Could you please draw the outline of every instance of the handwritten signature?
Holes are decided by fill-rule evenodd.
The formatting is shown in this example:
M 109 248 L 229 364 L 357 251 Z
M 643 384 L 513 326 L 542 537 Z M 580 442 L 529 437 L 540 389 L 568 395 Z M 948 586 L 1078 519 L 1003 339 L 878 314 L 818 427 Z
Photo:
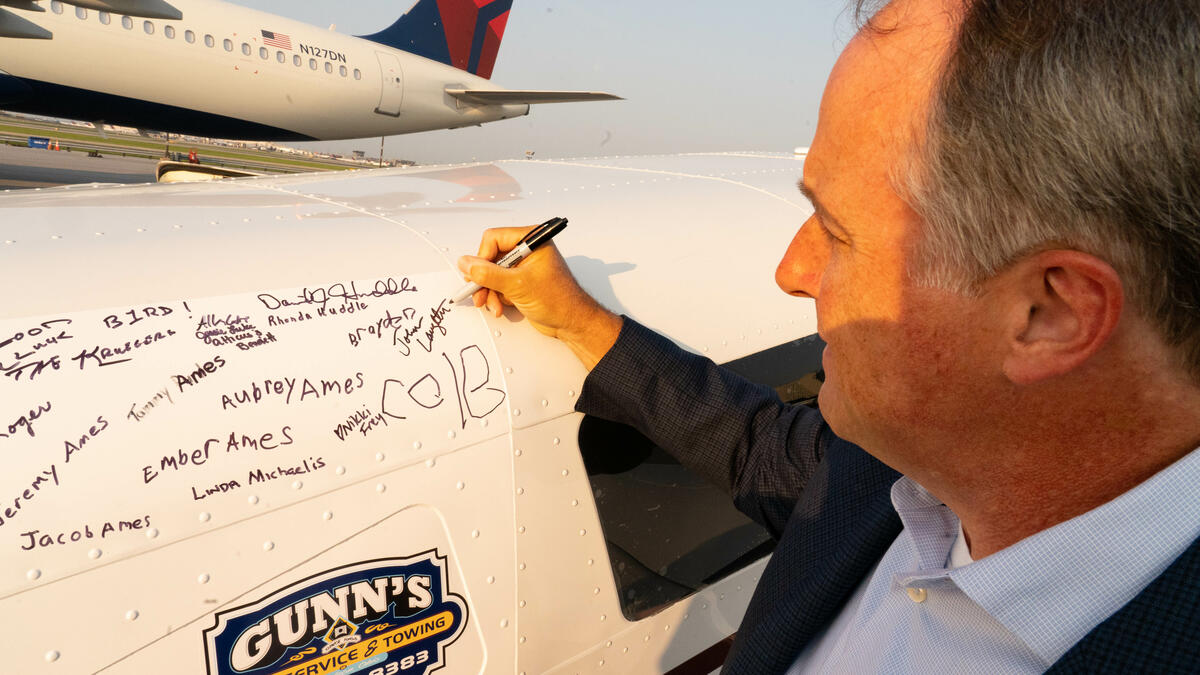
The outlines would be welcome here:
M 285 307 L 303 305 L 317 305 L 323 308 L 331 301 L 353 301 L 365 298 L 374 298 L 390 296 L 406 292 L 414 292 L 418 290 L 406 276 L 399 281 L 389 277 L 375 281 L 372 290 L 360 292 L 353 281 L 347 285 L 339 282 L 326 287 L 312 289 L 305 287 L 294 297 L 277 298 L 276 296 L 266 293 L 259 294 L 258 298 L 268 310 L 276 310 Z

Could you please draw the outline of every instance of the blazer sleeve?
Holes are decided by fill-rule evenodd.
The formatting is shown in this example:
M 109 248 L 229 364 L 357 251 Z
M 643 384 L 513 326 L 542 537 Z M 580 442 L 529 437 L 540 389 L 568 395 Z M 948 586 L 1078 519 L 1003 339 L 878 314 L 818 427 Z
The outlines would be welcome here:
M 837 440 L 819 413 L 811 408 L 784 404 L 772 389 L 751 382 L 698 355 L 686 351 L 626 316 L 618 340 L 586 378 L 575 410 L 634 427 L 660 447 L 731 494 L 736 507 L 779 537 L 802 491 L 824 455 L 829 443 Z

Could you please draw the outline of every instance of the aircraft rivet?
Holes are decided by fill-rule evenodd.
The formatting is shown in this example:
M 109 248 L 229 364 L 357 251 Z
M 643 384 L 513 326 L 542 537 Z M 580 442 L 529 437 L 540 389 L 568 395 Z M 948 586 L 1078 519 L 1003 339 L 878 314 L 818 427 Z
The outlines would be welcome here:
M 434 468 L 436 465 L 436 459 L 434 458 L 428 458 L 425 463 L 428 469 L 429 468 Z
M 572 499 L 571 504 L 573 506 L 578 506 L 579 504 L 579 500 L 577 499 Z
M 561 475 L 565 477 L 569 475 L 569 470 L 567 469 L 563 469 L 561 473 Z
M 523 452 L 520 448 L 514 450 L 514 455 L 518 457 L 522 456 Z
M 690 614 L 684 614 L 682 618 L 686 621 L 687 620 L 689 619 Z
M 628 653 L 629 649 L 628 647 L 624 647 L 622 651 L 622 653 Z
M 501 331 L 495 329 L 493 333 L 495 337 L 500 337 L 501 335 Z
M 323 519 L 327 521 L 332 519 L 334 514 L 330 511 L 326 511 L 322 514 Z
M 207 512 L 201 512 L 198 517 L 201 522 L 208 522 L 211 518 L 211 514 Z
M 44 657 L 47 662 L 53 662 L 57 661 L 60 657 L 60 652 L 54 650 L 46 652 Z
M 465 484 L 463 481 L 459 481 L 458 483 L 457 481 L 456 487 L 459 491 L 465 489 Z
M 541 404 L 543 407 L 547 407 L 549 404 L 548 400 L 544 399 L 541 400 Z
M 479 538 L 481 534 L 479 530 L 473 530 L 471 534 L 472 538 Z
M 525 562 L 524 564 L 523 562 L 519 564 L 519 570 L 523 571 L 525 570 L 527 566 Z
M 275 546 L 274 542 L 270 541 L 263 542 L 263 551 L 272 551 Z
M 218 225 L 219 223 L 219 221 L 209 221 L 208 225 Z
M 511 374 L 513 373 L 513 369 L 510 367 L 506 367 L 505 369 L 505 373 L 507 374 Z
M 595 587 L 593 590 L 594 595 L 598 595 L 600 591 L 600 589 L 599 587 Z
M 375 459 L 380 462 L 384 461 L 386 457 L 384 453 L 382 452 L 377 452 L 375 455 Z
M 38 579 L 41 575 L 41 571 L 37 569 L 30 569 L 26 575 L 28 580 L 33 581 Z
M 5 240 L 5 244 L 9 244 L 10 245 L 15 243 L 15 240 Z
M 568 397 L 574 397 L 575 395 L 575 391 L 573 390 L 568 391 Z
M 88 556 L 93 559 L 97 559 L 100 558 L 102 554 L 101 550 L 97 548 L 89 549 Z
M 55 240 L 61 239 L 61 236 L 56 234 L 57 235 L 51 235 L 50 239 Z
M 664 624 L 664 631 L 669 631 L 671 627 L 670 624 L 666 624 L 665 626 Z
M 520 416 L 521 412 L 519 409 L 514 408 L 512 411 L 513 416 Z
M 250 495 L 247 500 L 249 504 L 254 505 L 259 503 L 259 497 L 255 495 Z
M 586 534 L 586 529 L 580 529 L 579 531 L 579 535 L 581 536 L 585 536 Z
M 139 616 L 139 612 L 136 610 L 129 610 L 125 615 L 126 620 L 131 621 L 136 620 Z
M 526 642 L 526 638 L 525 636 L 521 636 L 519 639 L 519 643 L 523 644 Z
M 587 562 L 588 565 L 590 566 L 594 565 L 594 559 L 590 559 L 590 557 Z
M 650 640 L 650 636 L 649 635 L 645 635 L 647 636 L 644 636 L 644 642 L 648 642 Z
M 600 621 L 605 621 L 607 617 L 605 616 L 607 615 L 603 614 L 601 615 L 600 616 Z
M 494 584 L 496 580 L 494 576 L 488 576 L 486 580 L 488 584 Z
M 151 528 L 146 532 L 146 536 L 151 539 L 156 538 L 159 532 L 158 532 L 157 528 Z
M 292 483 L 292 487 L 297 490 L 301 489 L 303 486 L 303 482 L 298 480 L 297 480 Z
M 500 624 L 500 628 L 504 628 L 508 627 L 509 623 L 507 619 L 501 619 Z
M 421 449 L 422 445 L 420 441 L 414 441 L 413 446 L 413 450 L 417 450 Z M 427 467 L 428 466 L 432 467 L 434 465 L 430 462 L 434 461 L 431 458 L 427 463 Z
M 95 235 L 98 236 L 104 236 L 104 234 L 105 233 L 97 231 L 99 232 L 95 232 Z
M 611 640 L 607 641 L 605 646 L 610 648 L 612 645 L 613 644 Z
M 336 467 L 335 472 L 338 475 L 344 475 L 346 472 L 346 467 L 340 465 Z
M 553 445 L 559 445 L 561 442 L 560 438 L 555 437 L 552 441 Z
M 251 219 L 247 217 L 248 218 L 243 218 L 243 223 L 247 223 L 251 222 Z
M 199 575 L 198 579 L 198 583 L 203 584 L 207 584 L 210 580 L 210 575 L 206 573 Z
M 177 229 L 182 229 L 182 225 L 178 224 L 176 224 L 172 226 L 174 227 L 172 228 L 179 230 Z
M 518 533 L 520 534 L 524 534 L 526 530 L 525 526 L 520 526 L 518 529 Z
M 518 604 L 519 607 L 522 608 L 526 607 L 527 603 L 526 601 L 522 600 L 520 600 Z
M 724 595 L 723 593 L 719 595 L 719 600 L 724 600 L 725 598 L 725 593 Z
M 487 427 L 489 423 L 487 419 L 483 419 L 481 420 L 480 421 L 480 426 L 485 428 Z
M 447 432 L 447 438 L 450 439 L 454 439 L 456 436 L 456 432 L 452 430 L 451 430 Z

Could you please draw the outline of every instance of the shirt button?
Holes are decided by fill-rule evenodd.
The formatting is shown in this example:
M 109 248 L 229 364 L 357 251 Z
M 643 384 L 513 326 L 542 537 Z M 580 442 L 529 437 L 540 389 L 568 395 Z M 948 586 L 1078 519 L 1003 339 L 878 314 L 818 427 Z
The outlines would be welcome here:
M 923 603 L 927 598 L 927 590 L 923 588 L 908 588 L 907 593 L 911 601 L 915 603 Z

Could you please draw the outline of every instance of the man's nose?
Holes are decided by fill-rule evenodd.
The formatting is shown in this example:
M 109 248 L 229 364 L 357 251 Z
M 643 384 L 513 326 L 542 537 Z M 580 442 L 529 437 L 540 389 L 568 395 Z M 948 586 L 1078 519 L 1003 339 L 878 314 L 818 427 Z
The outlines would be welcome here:
M 830 243 L 814 216 L 806 220 L 794 237 L 777 267 L 775 277 L 777 285 L 785 292 L 792 296 L 817 298 L 830 251 Z

